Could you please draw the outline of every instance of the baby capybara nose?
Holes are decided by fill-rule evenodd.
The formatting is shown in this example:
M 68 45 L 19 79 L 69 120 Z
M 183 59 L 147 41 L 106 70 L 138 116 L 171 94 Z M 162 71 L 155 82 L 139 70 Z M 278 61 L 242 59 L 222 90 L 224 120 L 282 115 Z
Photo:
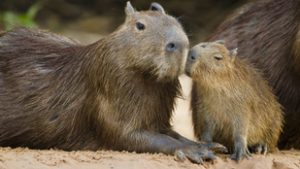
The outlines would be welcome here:
M 192 62 L 196 60 L 198 56 L 197 52 L 193 49 L 191 49 L 188 54 L 188 61 L 191 61 Z

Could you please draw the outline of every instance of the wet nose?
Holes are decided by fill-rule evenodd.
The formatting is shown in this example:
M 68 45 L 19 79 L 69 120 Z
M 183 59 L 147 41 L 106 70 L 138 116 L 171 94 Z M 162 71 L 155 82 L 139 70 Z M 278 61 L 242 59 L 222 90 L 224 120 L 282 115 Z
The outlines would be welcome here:
M 180 44 L 177 42 L 171 42 L 167 44 L 166 47 L 166 51 L 169 52 L 174 52 L 178 50 L 180 50 Z
M 188 54 L 188 60 L 193 61 L 195 61 L 196 60 L 198 56 L 196 51 L 192 49 L 191 49 Z

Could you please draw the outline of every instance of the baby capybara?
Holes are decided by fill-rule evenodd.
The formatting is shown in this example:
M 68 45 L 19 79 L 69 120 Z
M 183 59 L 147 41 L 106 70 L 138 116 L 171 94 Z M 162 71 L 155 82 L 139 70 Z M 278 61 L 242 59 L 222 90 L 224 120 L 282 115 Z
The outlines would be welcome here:
M 279 148 L 296 148 L 300 149 L 300 129 L 299 125 L 300 119 L 300 0 L 256 0 L 238 10 L 233 16 L 224 21 L 219 27 L 211 36 L 207 41 L 212 41 L 220 39 L 224 39 L 228 48 L 239 48 L 239 57 L 244 57 L 263 73 L 263 75 L 268 81 L 283 108 L 285 115 L 285 125 L 279 143 Z
M 248 158 L 250 154 L 247 146 L 254 147 L 260 153 L 265 153 L 276 149 L 278 139 L 282 129 L 283 121 L 283 115 L 280 104 L 277 101 L 271 89 L 259 73 L 244 60 L 236 58 L 236 50 L 229 51 L 224 45 L 222 41 L 214 41 L 216 42 L 201 43 L 193 47 L 189 53 L 186 68 L 186 72 L 193 79 L 192 96 L 191 106 L 192 110 L 194 128 L 196 137 L 200 140 L 213 143 L 213 141 L 219 142 L 229 148 L 233 153 L 231 158 L 238 161 L 244 157 Z
M 175 97 L 179 95 L 180 86 L 178 76 L 184 67 L 189 45 L 188 38 L 178 21 L 165 13 L 164 9 L 157 3 L 152 4 L 150 10 L 137 12 L 128 1 L 125 9 L 126 15 L 126 21 L 116 31 L 94 43 L 86 46 L 81 45 L 67 38 L 44 31 L 20 28 L 1 34 L 0 41 L 0 145 L 13 147 L 22 146 L 41 149 L 52 148 L 57 148 L 65 150 L 80 150 L 84 149 L 93 150 L 104 149 L 173 154 L 177 153 L 195 162 L 201 163 L 202 158 L 214 158 L 213 154 L 202 145 L 191 141 L 179 135 L 171 129 L 170 120 L 175 102 Z

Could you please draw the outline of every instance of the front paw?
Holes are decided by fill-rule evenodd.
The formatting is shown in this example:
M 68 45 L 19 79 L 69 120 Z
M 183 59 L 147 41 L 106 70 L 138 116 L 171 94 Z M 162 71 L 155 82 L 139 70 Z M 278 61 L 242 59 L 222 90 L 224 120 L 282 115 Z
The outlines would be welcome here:
M 234 151 L 232 155 L 231 154 L 231 159 L 236 161 L 238 162 L 242 159 L 244 158 L 249 159 L 252 157 L 252 156 L 247 147 L 237 146 L 236 146 Z
M 250 146 L 250 149 L 251 153 L 260 154 L 266 155 L 268 151 L 268 149 L 267 144 L 255 144 L 257 145 Z
M 208 148 L 208 149 L 218 153 L 228 153 L 228 149 L 223 145 L 215 142 L 206 142 L 208 143 L 203 143 L 202 147 L 203 146 L 204 146 Z
M 192 145 L 176 150 L 175 155 L 176 159 L 180 161 L 182 161 L 186 159 L 189 159 L 191 162 L 199 164 L 202 164 L 204 160 L 215 160 L 216 158 L 213 152 L 209 150 L 205 147 L 195 146 L 191 146 Z

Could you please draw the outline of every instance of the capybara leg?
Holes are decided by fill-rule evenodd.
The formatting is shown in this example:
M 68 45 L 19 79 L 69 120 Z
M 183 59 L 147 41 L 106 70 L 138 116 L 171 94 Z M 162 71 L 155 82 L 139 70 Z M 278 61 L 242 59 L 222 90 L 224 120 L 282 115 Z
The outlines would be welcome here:
M 266 155 L 268 151 L 268 147 L 267 144 L 263 144 L 265 145 L 262 145 L 262 150 L 261 154 Z
M 251 153 L 260 154 L 266 155 L 268 150 L 267 145 L 268 144 L 257 144 L 255 145 L 250 147 L 250 149 Z
M 213 142 L 212 137 L 213 133 L 213 129 L 214 130 L 212 125 L 211 124 L 212 122 L 205 121 L 205 125 L 203 131 L 201 135 L 201 140 L 210 143 L 208 142 Z
M 138 131 L 140 132 L 135 132 L 134 135 L 131 135 L 130 139 L 137 139 L 135 140 L 131 140 L 136 143 L 139 141 L 142 143 L 138 144 L 131 144 L 130 146 L 132 150 L 142 152 L 142 151 L 147 152 L 155 152 L 168 154 L 172 154 L 176 156 L 176 158 L 181 160 L 186 159 L 186 158 L 195 163 L 202 163 L 204 159 L 205 160 L 212 160 L 216 159 L 212 151 L 208 150 L 206 147 L 194 145 L 189 142 L 183 142 L 166 134 L 157 133 L 146 131 Z
M 212 160 L 216 159 L 215 155 L 205 147 L 201 146 L 186 146 L 188 147 L 181 148 L 175 151 L 175 155 L 177 159 L 182 161 L 183 160 L 187 158 L 191 161 L 195 163 L 203 164 L 203 160 Z
M 180 141 L 181 142 L 188 144 L 195 145 L 202 147 L 204 146 L 205 147 L 208 149 L 212 150 L 216 152 L 225 153 L 229 152 L 228 151 L 226 147 L 218 143 L 212 142 L 195 142 L 186 138 L 182 136 L 176 132 L 172 130 L 169 130 L 166 134 Z
M 235 140 L 234 145 L 234 151 L 232 155 L 231 154 L 231 159 L 237 161 L 239 161 L 244 158 L 249 159 L 251 156 L 251 154 L 248 149 L 246 142 L 246 138 L 242 136 L 238 136 Z
M 228 149 L 223 145 L 219 143 L 213 142 L 207 142 L 202 144 L 204 144 L 204 146 L 205 146 L 209 149 L 215 152 L 222 153 L 228 153 Z
M 188 139 L 176 132 L 170 129 L 165 132 L 163 132 L 163 133 L 172 137 L 176 139 L 181 142 L 188 144 L 195 145 L 200 144 L 198 143 Z
M 220 153 L 227 153 L 228 151 L 228 149 L 224 146 L 218 143 L 213 142 L 213 141 L 212 137 L 214 128 L 213 129 L 212 122 L 206 121 L 205 124 L 204 129 L 201 135 L 201 142 L 202 140 L 207 148 Z

